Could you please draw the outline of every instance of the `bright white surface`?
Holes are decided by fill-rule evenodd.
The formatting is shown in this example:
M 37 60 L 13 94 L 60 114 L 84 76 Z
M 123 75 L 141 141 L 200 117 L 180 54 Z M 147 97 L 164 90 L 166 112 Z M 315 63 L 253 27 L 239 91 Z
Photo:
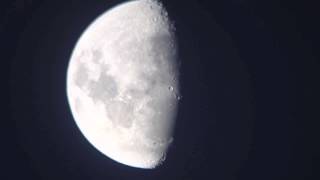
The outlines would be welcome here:
M 80 130 L 92 145 L 105 155 L 116 161 L 130 166 L 142 168 L 154 168 L 163 161 L 168 147 L 173 140 L 172 134 L 177 110 L 177 103 L 179 99 L 179 89 L 177 60 L 176 55 L 177 51 L 173 25 L 169 21 L 166 11 L 159 2 L 152 0 L 136 0 L 122 4 L 106 12 L 97 18 L 85 31 L 77 43 L 70 60 L 67 75 L 67 95 L 73 116 Z

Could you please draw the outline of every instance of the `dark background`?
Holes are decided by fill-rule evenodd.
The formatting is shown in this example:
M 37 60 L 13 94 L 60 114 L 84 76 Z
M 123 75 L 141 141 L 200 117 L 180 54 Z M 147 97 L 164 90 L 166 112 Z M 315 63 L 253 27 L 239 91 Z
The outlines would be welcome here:
M 320 16 L 316 3 L 309 1 L 296 1 L 270 0 L 266 1 L 232 0 L 191 0 L 171 1 L 167 0 L 163 2 L 176 26 L 179 46 L 181 65 L 181 87 L 182 95 L 173 143 L 163 165 L 153 170 L 147 170 L 132 168 L 115 162 L 95 150 L 85 139 L 75 125 L 68 106 L 65 89 L 65 81 L 67 65 L 73 48 L 77 40 L 88 24 L 104 11 L 122 2 L 117 0 L 87 1 L 11 0 L 13 1 L 1 1 L 0 19 L 1 47 L 4 56 L 1 60 L 4 77 L 9 74 L 3 83 L 4 98 L 5 106 L 1 122 L 1 161 L 0 179 L 94 179 L 174 179 L 179 180 L 206 179 L 233 180 L 320 179 L 320 148 L 319 144 L 320 96 L 319 77 L 320 73 L 319 54 L 320 29 L 318 24 Z

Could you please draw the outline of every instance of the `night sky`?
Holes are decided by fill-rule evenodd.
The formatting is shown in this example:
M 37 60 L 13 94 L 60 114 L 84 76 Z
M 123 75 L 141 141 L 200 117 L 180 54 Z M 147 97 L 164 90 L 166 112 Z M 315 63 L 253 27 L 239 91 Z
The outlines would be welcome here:
M 305 1 L 262 0 L 258 1 L 240 0 L 168 0 L 162 1 L 176 27 L 179 47 L 179 56 L 181 63 L 181 98 L 173 142 L 169 149 L 165 163 L 154 170 L 132 168 L 114 161 L 100 153 L 85 139 L 74 122 L 66 97 L 66 69 L 74 46 L 82 32 L 98 15 L 124 1 L 114 0 L 15 0 L 1 1 L 0 31 L 3 57 L 1 60 L 4 77 L 9 75 L 2 87 L 6 106 L 1 120 L 1 161 L 0 179 L 62 180 L 66 179 L 89 180 L 141 180 L 210 180 L 293 180 L 297 179 L 312 180 L 320 179 L 320 59 L 320 28 L 319 23 L 320 15 L 317 4 Z

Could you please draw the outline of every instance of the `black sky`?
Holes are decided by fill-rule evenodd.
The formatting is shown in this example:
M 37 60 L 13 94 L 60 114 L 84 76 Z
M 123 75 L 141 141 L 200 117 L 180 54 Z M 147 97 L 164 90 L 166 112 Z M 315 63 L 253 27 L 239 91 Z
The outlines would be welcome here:
M 118 0 L 91 1 L 77 0 L 61 1 L 39 0 L 1 1 L 0 27 L 2 50 L 4 56 L 1 60 L 5 75 L 9 74 L 7 83 L 3 83 L 2 91 L 9 90 L 3 102 L 8 104 L 4 110 L 1 134 L 1 162 L 0 179 L 40 179 L 44 180 L 83 179 L 108 179 L 112 180 L 133 179 L 162 179 L 189 180 L 198 179 L 241 180 L 287 180 L 302 179 L 309 180 L 320 179 L 319 139 L 320 101 L 319 27 L 318 23 L 320 16 L 316 3 L 302 1 L 264 0 L 260 1 L 238 0 L 185 0 L 181 1 L 165 0 L 164 4 L 176 25 L 181 63 L 181 89 L 182 93 L 174 140 L 164 164 L 155 170 L 146 170 L 127 167 L 111 160 L 95 150 L 84 138 L 75 125 L 67 103 L 65 88 L 66 68 L 73 48 L 78 38 L 88 24 L 104 11 L 122 2 Z

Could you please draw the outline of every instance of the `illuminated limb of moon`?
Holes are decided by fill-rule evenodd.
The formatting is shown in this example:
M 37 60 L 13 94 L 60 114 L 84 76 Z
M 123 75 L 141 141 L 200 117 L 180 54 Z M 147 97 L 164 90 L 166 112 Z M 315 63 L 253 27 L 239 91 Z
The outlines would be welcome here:
M 168 147 L 173 140 L 173 131 L 179 96 L 179 84 L 177 60 L 177 50 L 174 29 L 163 6 L 155 0 L 136 0 L 122 4 L 108 11 L 97 18 L 86 30 L 80 38 L 72 54 L 67 73 L 67 94 L 72 113 L 79 128 L 91 144 L 104 154 L 114 160 L 130 166 L 142 168 L 154 168 L 164 160 Z

